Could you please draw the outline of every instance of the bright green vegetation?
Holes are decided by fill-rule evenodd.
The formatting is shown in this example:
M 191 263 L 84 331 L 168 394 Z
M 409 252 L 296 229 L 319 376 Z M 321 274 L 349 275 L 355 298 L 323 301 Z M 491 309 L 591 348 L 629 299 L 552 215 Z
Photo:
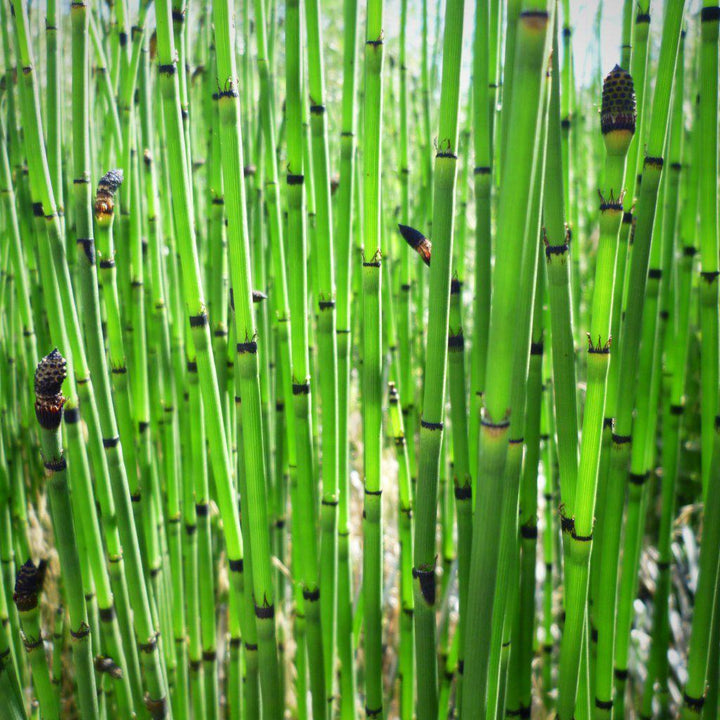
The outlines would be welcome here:
M 720 716 L 720 274 L 718 207 L 718 62 L 720 10 L 717 0 L 624 0 L 611 50 L 600 34 L 608 2 L 591 18 L 569 0 L 119 0 L 110 3 L 0 0 L 0 719 L 360 720 L 653 719 L 714 720 Z M 576 28 L 592 43 L 578 47 Z

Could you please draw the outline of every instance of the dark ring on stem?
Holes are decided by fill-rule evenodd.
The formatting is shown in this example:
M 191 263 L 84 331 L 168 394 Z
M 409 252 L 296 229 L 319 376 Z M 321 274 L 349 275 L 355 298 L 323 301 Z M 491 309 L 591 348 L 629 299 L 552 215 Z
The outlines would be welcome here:
M 36 217 L 44 217 L 44 211 L 43 206 L 41 202 L 37 202 L 32 204 L 33 211 L 33 215 Z
M 116 447 L 120 441 L 120 436 L 116 436 L 111 438 L 103 438 L 102 443 L 103 443 L 103 447 L 107 449 Z
M 632 437 L 631 435 L 620 435 L 613 433 L 612 438 L 613 443 L 620 445 L 621 444 L 627 444 L 631 443 Z
M 156 699 L 152 699 L 147 692 L 144 698 L 144 703 L 147 709 L 154 718 L 164 718 L 167 714 L 167 701 L 164 695 L 163 697 Z
M 277 401 L 275 405 L 275 409 L 279 412 L 283 411 L 285 406 L 283 401 Z
M 377 496 L 381 496 L 383 491 L 380 489 L 375 491 L 366 489 L 365 488 L 364 492 L 366 495 Z
M 682 170 L 682 163 L 678 162 L 672 162 L 670 166 L 671 170 L 678 171 L 678 172 Z
M 185 527 L 185 531 L 188 536 L 192 536 L 197 530 L 197 525 L 195 524 L 186 524 Z
M 202 517 L 206 517 L 209 512 L 209 503 L 197 503 L 195 507 L 197 516 Z
M 179 516 L 174 516 L 176 517 L 172 517 L 168 518 L 166 522 L 169 524 L 177 524 L 181 522 L 182 518 Z
M 705 697 L 704 695 L 698 698 L 693 697 L 684 692 L 683 697 L 684 702 L 688 707 L 694 711 L 698 712 L 702 709 L 705 702 Z
M 613 701 L 612 699 L 608 701 L 602 700 L 596 696 L 595 701 L 595 706 L 600 709 L 609 710 L 613 709 Z
M 470 500 L 472 497 L 472 489 L 471 485 L 459 485 L 454 487 L 454 491 L 455 499 L 461 501 L 466 500 Z
M 521 705 L 520 710 L 520 717 L 524 719 L 529 719 L 531 716 L 531 709 L 529 706 L 525 706 Z
M 257 652 L 258 648 L 257 644 L 253 643 L 245 642 L 245 647 L 246 651 L 255 652 Z
M 124 365 L 123 367 L 112 368 L 111 372 L 114 374 L 125 374 L 127 373 L 127 369 Z
M 614 668 L 614 674 L 615 678 L 620 681 L 626 681 L 628 678 L 628 670 L 626 669 Z
M 303 394 L 308 395 L 310 392 L 310 382 L 304 383 L 293 383 L 292 388 L 293 395 L 301 395 Z
M 44 467 L 48 470 L 55 472 L 60 472 L 66 470 L 67 464 L 64 456 L 59 457 L 61 458 L 52 459 L 44 463 Z
M 214 197 L 212 200 L 212 204 L 215 205 L 224 205 L 224 198 L 222 197 Z
M 623 206 L 622 202 L 611 202 L 613 201 L 608 202 L 602 201 L 599 207 L 600 212 L 609 211 L 607 210 L 621 211 L 623 210 Z
M 76 407 L 65 409 L 64 414 L 64 419 L 66 424 L 73 424 L 79 422 L 80 416 L 79 409 Z
M 325 113 L 326 109 L 324 105 L 320 104 L 312 104 L 309 109 L 311 114 L 316 115 L 321 115 Z
M 608 429 L 612 430 L 613 426 L 613 418 L 611 418 L 605 417 L 603 421 L 603 429 Z
M 664 158 L 655 156 L 646 156 L 644 162 L 644 166 L 650 166 L 655 168 L 661 170 L 664 164 Z
M 131 287 L 134 288 L 138 288 L 143 286 L 143 282 L 138 280 L 133 280 L 131 283 Z
M 257 350 L 258 350 L 256 341 L 249 341 L 251 342 L 237 343 L 236 349 L 238 354 L 257 354 Z
M 93 238 L 78 238 L 76 241 L 76 245 L 82 245 L 82 247 L 89 264 L 94 267 L 96 261 L 95 254 L 95 247 Z
M 623 213 L 622 222 L 623 223 L 628 224 L 632 224 L 633 219 L 633 215 L 632 212 L 627 211 Z
M 374 268 L 379 268 L 381 267 L 381 263 L 378 259 L 377 261 L 373 261 L 363 262 L 363 267 Z
M 571 120 L 567 118 L 565 118 L 561 120 L 561 129 L 566 130 L 570 129 L 571 125 Z
M 648 13 L 639 13 L 636 17 L 636 24 L 645 24 L 650 23 L 650 14 Z
M 102 259 L 98 264 L 99 268 L 102 269 L 110 269 L 115 267 L 115 263 L 114 259 Z
M 553 563 L 551 562 L 547 562 L 549 563 L 545 563 L 545 569 L 547 574 L 549 575 L 552 573 L 553 567 Z
M 430 569 L 412 568 L 412 574 L 413 578 L 419 580 L 420 589 L 423 597 L 427 604 L 432 607 L 435 603 L 436 591 L 436 580 L 435 569 L 434 565 Z
M 320 503 L 324 506 L 331 507 L 335 507 L 339 505 L 339 501 L 338 499 L 332 500 L 327 499 L 323 499 Z
M 365 709 L 366 717 L 370 718 L 371 717 L 381 717 L 383 710 L 382 706 L 376 709 L 371 709 L 366 706 Z
M 671 567 L 671 563 L 667 561 L 658 561 L 657 564 L 657 568 L 662 571 L 663 570 L 667 570 Z
M 588 535 L 583 536 L 576 533 L 573 528 L 572 535 L 573 539 L 579 542 L 591 542 L 593 538 L 592 532 Z
M 448 348 L 455 350 L 462 350 L 464 347 L 464 336 L 461 330 L 459 334 L 450 334 L 448 337 Z
M 334 300 L 323 300 L 318 302 L 318 306 L 320 310 L 325 310 L 334 308 L 336 304 Z
M 716 21 L 720 20 L 720 6 L 714 6 L 704 7 L 701 11 L 701 22 L 705 22 Z
M 288 174 L 286 181 L 288 185 L 301 185 L 304 181 L 304 174 Z
M 516 709 L 511 709 L 507 708 L 505 714 L 508 717 L 519 717 L 521 712 L 520 708 Z
M 23 636 L 23 643 L 25 648 L 28 653 L 35 649 L 43 645 L 43 639 L 41 634 L 37 640 L 31 641 L 26 637 L 28 636 Z
M 200 314 L 189 317 L 189 321 L 190 327 L 202 327 L 208 324 L 208 317 L 205 312 L 201 312 Z
M 524 442 L 524 437 L 521 437 L 517 438 L 510 438 L 508 442 L 509 442 L 510 445 L 522 445 Z
M 463 281 L 456 277 L 453 277 L 451 281 L 450 290 L 451 295 L 454 294 L 460 294 L 463 286 Z
M 341 138 L 343 137 L 347 137 L 351 138 L 354 137 L 354 132 L 344 131 L 342 132 L 341 133 Z
M 202 653 L 202 660 L 205 662 L 214 662 L 217 658 L 217 654 L 215 650 L 204 650 Z
M 450 151 L 438 151 L 436 154 L 436 158 L 438 158 L 457 159 L 458 155 Z
M 234 88 L 234 86 L 230 86 L 229 90 L 224 90 L 218 93 L 218 100 L 225 97 L 234 98 L 240 97 L 238 93 Z
M 141 434 L 146 431 L 149 427 L 150 423 L 146 421 L 140 421 L 138 424 L 138 429 L 140 434 Z
M 320 588 L 316 588 L 313 590 L 303 589 L 302 595 L 304 599 L 311 602 L 315 602 L 319 601 L 320 597 Z
M 240 648 L 242 645 L 242 639 L 238 637 L 232 637 L 229 642 L 229 646 L 232 648 Z
M 172 20 L 175 22 L 182 23 L 185 18 L 185 10 L 173 9 L 172 12 Z
M 542 649 L 543 652 L 548 654 L 552 653 L 552 652 L 554 648 L 554 644 L 552 643 L 547 643 L 543 644 Z
M 649 472 L 641 473 L 636 473 L 630 472 L 628 476 L 629 482 L 635 485 L 641 486 L 645 484 L 649 477 Z
M 99 617 L 101 621 L 106 622 L 110 622 L 114 619 L 116 615 L 114 605 L 109 606 L 111 607 L 105 608 L 99 608 Z
M 489 166 L 476 166 L 473 171 L 474 175 L 490 175 L 493 169 Z
M 90 180 L 88 176 L 84 176 L 82 177 L 73 179 L 73 185 L 89 184 Z
M 659 314 L 661 320 L 667 321 L 669 318 L 669 312 L 666 310 L 661 310 Z
M 720 275 L 720 271 L 705 271 L 700 273 L 700 277 L 709 284 L 713 282 Z
M 662 269 L 656 268 L 650 268 L 648 272 L 648 278 L 651 279 L 656 279 L 658 280 L 662 278 Z
M 594 642 L 598 642 L 598 638 L 599 636 L 597 627 L 593 626 L 591 628 L 591 640 Z
M 150 576 L 153 580 L 154 579 L 159 576 L 163 568 L 159 567 L 155 567 L 150 570 Z
M 175 63 L 171 63 L 169 64 L 162 64 L 158 66 L 159 74 L 165 74 L 171 76 L 176 72 Z
M 165 413 L 170 413 L 174 412 L 174 406 L 170 405 L 166 406 L 163 409 Z
M 274 605 L 260 606 L 255 603 L 255 612 L 256 618 L 261 619 L 273 619 L 275 615 L 275 610 Z
M 141 501 L 141 493 L 139 492 L 137 493 L 133 493 L 131 496 L 131 502 L 136 503 L 142 502 Z
M 432 422 L 421 419 L 421 427 L 433 431 L 438 430 L 442 431 L 444 426 L 443 422 Z
M 83 621 L 77 631 L 70 630 L 70 634 L 72 638 L 76 640 L 80 640 L 90 635 L 91 630 L 89 625 Z
M 137 646 L 140 651 L 149 654 L 155 651 L 157 647 L 159 632 L 157 632 L 145 643 L 138 643 Z
M 510 424 L 510 420 L 503 420 L 497 423 L 491 421 L 481 417 L 481 426 L 486 427 L 491 429 L 495 429 L 499 430 L 509 428 Z
M 521 527 L 521 538 L 531 540 L 538 538 L 538 529 L 536 525 L 529 526 L 525 525 Z
M 197 365 L 196 361 L 188 361 L 186 364 L 186 368 L 188 372 L 192 373 L 196 373 L 197 371 Z
M 336 331 L 336 335 L 347 335 L 351 333 L 351 329 L 337 329 Z
M 535 341 L 531 342 L 530 349 L 530 355 L 543 355 L 544 349 L 544 344 L 543 339 L 539 341 Z
M 568 243 L 561 245 L 547 245 L 545 248 L 546 257 L 549 258 L 553 255 L 561 255 L 567 253 L 569 249 Z
M 697 248 L 694 246 L 690 245 L 688 246 L 684 246 L 683 251 L 683 256 L 688 257 L 694 257 L 697 252 Z

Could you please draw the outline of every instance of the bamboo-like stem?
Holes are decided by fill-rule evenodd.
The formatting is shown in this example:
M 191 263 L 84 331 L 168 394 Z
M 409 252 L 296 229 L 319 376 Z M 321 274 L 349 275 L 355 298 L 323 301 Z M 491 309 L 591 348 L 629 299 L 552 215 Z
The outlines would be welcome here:
M 534 146 L 526 139 L 535 137 L 540 115 L 540 99 L 548 21 L 545 3 L 527 3 L 518 21 L 515 62 L 514 91 L 523 100 L 512 105 L 510 126 L 520 139 L 508 143 L 503 163 L 503 181 L 515 188 L 512 204 L 507 193 L 501 194 L 497 222 L 498 232 L 505 240 L 496 247 L 494 302 L 491 307 L 483 414 L 479 436 L 478 466 L 477 477 L 486 479 L 477 486 L 476 508 L 495 508 L 487 517 L 477 512 L 474 517 L 466 634 L 465 671 L 464 684 L 473 688 L 473 693 L 463 692 L 462 714 L 467 717 L 485 717 L 488 705 L 488 669 L 490 649 L 470 640 L 490 635 L 497 578 L 498 549 L 495 544 L 500 532 L 501 519 L 499 511 L 503 501 L 503 476 L 507 452 L 511 413 L 510 400 L 514 351 L 514 320 L 516 313 L 515 285 L 525 237 L 525 215 L 516 211 L 517 197 L 524 205 L 529 198 Z
M 344 36 L 342 118 L 340 145 L 340 184 L 338 190 L 335 237 L 337 292 L 338 413 L 338 488 L 339 500 L 338 523 L 337 608 L 337 652 L 340 665 L 340 720 L 355 720 L 355 674 L 353 665 L 352 622 L 352 595 L 349 534 L 350 530 L 349 438 L 348 427 L 350 403 L 350 376 L 352 343 L 351 282 L 353 265 L 352 260 L 352 238 L 354 211 L 356 142 L 355 137 L 355 115 L 358 24 L 358 0 L 345 0 L 343 4 Z M 409 312 L 406 327 L 401 320 L 401 357 L 404 347 L 409 351 Z M 404 400 L 406 391 L 404 374 L 401 389 Z M 401 292 L 401 299 L 409 296 L 409 292 Z
M 382 626 L 382 489 L 381 456 L 382 394 L 381 231 L 381 194 L 383 81 L 382 77 L 384 53 L 383 34 L 383 0 L 368 0 L 365 42 L 365 83 L 363 147 L 363 264 L 362 275 L 363 303 L 363 339 L 362 344 L 363 378 L 364 505 L 363 522 L 364 545 L 363 560 L 364 642 L 366 665 L 365 717 L 384 718 L 382 673 L 383 667 Z
M 587 612 L 589 570 L 607 383 L 611 346 L 610 332 L 618 239 L 623 213 L 622 198 L 624 191 L 626 154 L 635 130 L 635 100 L 632 79 L 628 73 L 616 66 L 604 82 L 601 121 L 606 150 L 605 176 L 600 191 L 600 237 L 597 254 L 588 345 L 587 369 L 588 375 L 577 486 L 573 505 L 565 505 L 564 521 L 572 527 L 565 536 L 568 545 L 566 572 L 566 618 L 560 657 L 560 676 L 559 717 L 567 720 L 574 717 L 578 683 L 577 673 L 582 651 L 583 633 Z

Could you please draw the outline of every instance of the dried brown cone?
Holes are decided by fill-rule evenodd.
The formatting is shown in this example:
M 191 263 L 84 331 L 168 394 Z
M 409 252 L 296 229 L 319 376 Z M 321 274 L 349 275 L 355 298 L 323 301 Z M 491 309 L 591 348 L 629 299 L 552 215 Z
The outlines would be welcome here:
M 19 612 L 27 612 L 36 608 L 38 604 L 38 598 L 43 586 L 47 564 L 45 560 L 41 560 L 37 567 L 29 558 L 20 568 L 17 573 L 13 599 Z
M 123 169 L 114 169 L 107 172 L 99 181 L 95 199 L 94 207 L 95 217 L 98 222 L 109 222 L 112 218 L 114 211 L 114 196 L 124 179 Z
M 633 81 L 631 75 L 617 64 L 606 77 L 603 84 L 601 115 L 601 130 L 604 136 L 614 131 L 624 131 L 634 135 L 636 125 L 636 102 Z
M 123 676 L 123 669 L 115 663 L 112 658 L 105 656 L 97 655 L 94 660 L 94 664 L 95 670 L 99 673 L 105 673 L 114 679 L 121 679 Z
M 35 408 L 37 420 L 44 429 L 53 430 L 59 426 L 62 416 L 62 411 L 65 400 L 62 394 L 62 385 L 67 375 L 67 362 L 56 348 L 51 353 L 42 359 L 36 369 L 34 382 L 36 395 Z

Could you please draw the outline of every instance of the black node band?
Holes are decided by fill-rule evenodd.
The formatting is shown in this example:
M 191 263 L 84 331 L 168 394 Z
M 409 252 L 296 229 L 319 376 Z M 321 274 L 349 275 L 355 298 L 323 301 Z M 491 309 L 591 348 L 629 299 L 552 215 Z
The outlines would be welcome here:
M 701 10 L 701 22 L 707 22 L 716 21 L 720 20 L 720 6 L 711 6 L 705 7 Z
M 370 718 L 375 717 L 382 717 L 383 707 L 381 706 L 376 709 L 372 709 L 366 706 L 365 709 L 366 717 Z
M 256 618 L 261 619 L 273 619 L 275 615 L 275 610 L 274 605 L 260 606 L 256 604 L 255 607 L 255 612 Z
M 162 64 L 158 66 L 159 73 L 171 76 L 176 72 L 175 64 L 171 63 L 172 64 Z
M 648 278 L 651 279 L 656 279 L 658 280 L 662 278 L 662 269 L 656 268 L 650 268 L 648 274 Z
M 464 349 L 464 336 L 462 331 L 458 334 L 448 336 L 448 349 L 455 350 L 460 350 Z
M 628 670 L 626 669 L 614 668 L 614 674 L 615 678 L 620 681 L 626 681 L 628 678 Z
M 301 185 L 304 181 L 304 174 L 288 174 L 286 181 L 288 185 Z
M 197 516 L 202 517 L 206 517 L 209 512 L 209 503 L 199 503 L 195 505 L 196 511 Z
M 455 499 L 459 501 L 468 500 L 472 499 L 472 489 L 471 485 L 460 485 L 455 487 L 454 491 Z
M 605 701 L 597 697 L 595 699 L 595 706 L 600 709 L 609 710 L 613 709 L 613 700 Z
M 311 602 L 315 602 L 319 601 L 320 597 L 320 588 L 316 588 L 311 590 L 307 589 L 303 589 L 302 595 L 304 599 Z
M 375 491 L 366 489 L 365 488 L 364 492 L 366 495 L 375 496 L 381 496 L 382 494 L 382 489 L 376 490 Z
M 99 268 L 102 269 L 111 269 L 115 267 L 115 263 L 114 259 L 102 259 L 98 264 Z
M 627 444 L 631 443 L 632 437 L 629 435 L 620 435 L 613 433 L 612 438 L 613 443 L 620 445 L 623 444 Z
M 103 441 L 103 447 L 107 449 L 116 447 L 120 441 L 120 436 L 116 436 L 111 438 L 103 438 L 102 443 Z
M 249 341 L 251 342 L 237 343 L 236 349 L 238 354 L 257 354 L 257 342 L 253 341 Z
M 207 314 L 203 312 L 197 315 L 191 316 L 189 318 L 189 323 L 191 327 L 202 327 L 208 324 L 208 318 Z
M 316 115 L 321 115 L 325 113 L 326 109 L 324 105 L 320 104 L 311 105 L 309 109 L 311 114 Z
M 54 472 L 60 472 L 66 470 L 67 464 L 64 456 L 60 456 L 62 457 L 49 460 L 44 463 L 44 467 L 48 470 Z
M 79 422 L 80 416 L 79 409 L 76 407 L 65 409 L 64 414 L 64 419 L 66 424 L 73 424 Z
M 444 426 L 443 422 L 433 422 L 425 421 L 423 418 L 421 421 L 421 427 L 433 431 L 438 430 L 442 431 Z
M 530 526 L 525 525 L 521 527 L 521 538 L 530 540 L 537 539 L 538 535 L 538 529 L 536 525 Z
M 301 394 L 308 395 L 310 392 L 310 382 L 306 383 L 293 383 L 292 388 L 293 395 L 303 395 Z
M 635 485 L 640 486 L 644 485 L 647 480 L 649 476 L 648 472 L 638 474 L 630 472 L 628 478 L 630 483 Z
M 111 622 L 115 617 L 115 609 L 112 605 L 107 608 L 99 608 L 99 617 L 101 621 L 106 622 Z

